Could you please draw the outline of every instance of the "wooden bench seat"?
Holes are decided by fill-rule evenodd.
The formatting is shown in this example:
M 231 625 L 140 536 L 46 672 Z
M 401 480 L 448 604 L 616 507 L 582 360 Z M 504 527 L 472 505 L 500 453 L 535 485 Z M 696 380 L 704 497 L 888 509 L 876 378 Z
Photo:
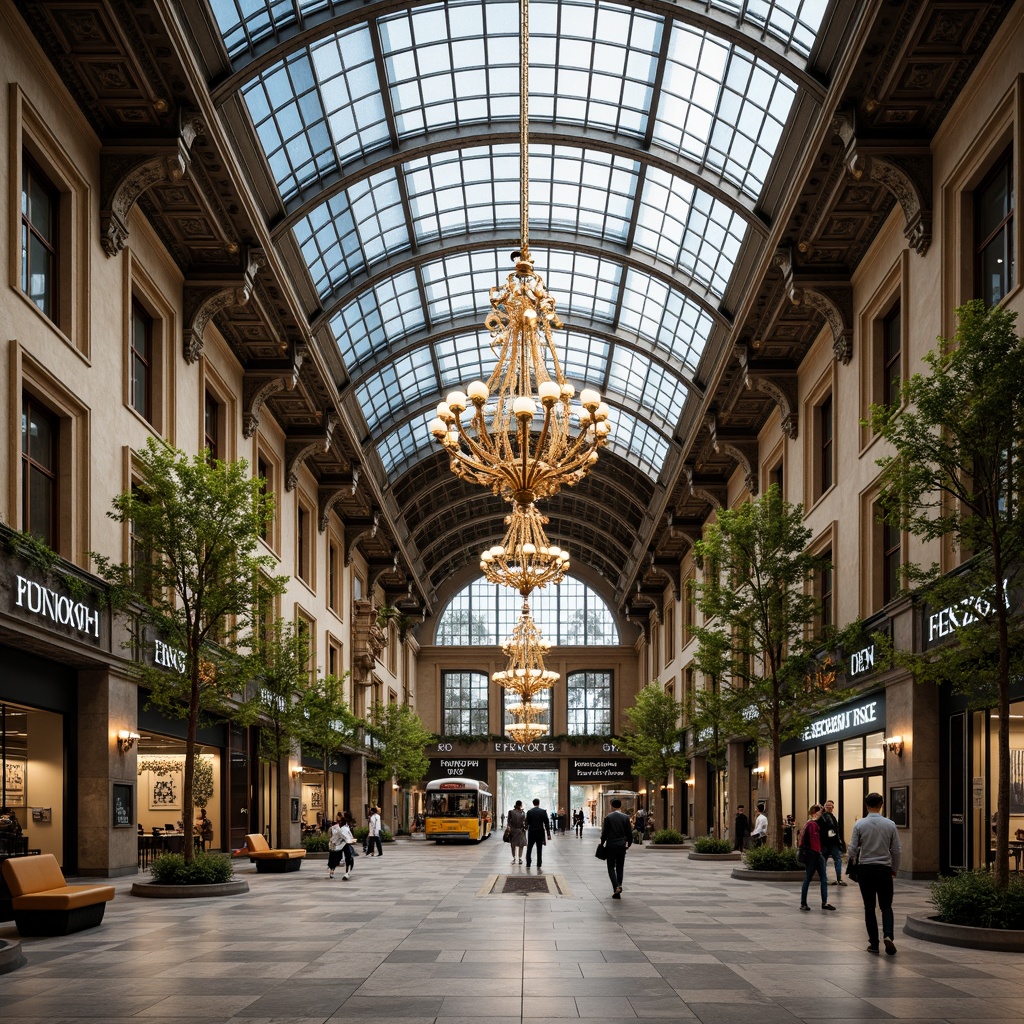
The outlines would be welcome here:
M 109 885 L 67 885 L 56 859 L 51 853 L 35 856 L 12 858 L 4 861 L 2 869 L 5 882 L 10 890 L 13 914 L 18 933 L 24 936 L 62 935 L 99 925 L 103 917 L 106 903 L 114 898 L 115 888 Z
M 245 837 L 248 855 L 251 862 L 256 864 L 257 872 L 277 872 L 296 871 L 300 868 L 302 859 L 306 856 L 306 850 L 302 848 L 283 848 L 277 849 L 271 848 L 262 834 L 250 834 Z

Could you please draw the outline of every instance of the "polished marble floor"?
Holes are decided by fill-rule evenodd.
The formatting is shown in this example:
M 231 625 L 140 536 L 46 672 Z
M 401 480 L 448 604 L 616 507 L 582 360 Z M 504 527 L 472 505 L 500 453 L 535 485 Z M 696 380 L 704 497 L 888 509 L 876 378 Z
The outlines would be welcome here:
M 324 861 L 307 861 L 295 875 L 258 875 L 245 859 L 235 864 L 252 889 L 247 895 L 209 900 L 149 900 L 129 896 L 132 878 L 120 880 L 101 927 L 61 938 L 23 939 L 28 965 L 0 978 L 0 1020 L 7 1024 L 63 1024 L 127 1020 L 200 1024 L 317 1024 L 373 1020 L 374 1024 L 507 1024 L 583 1018 L 618 1021 L 698 1021 L 702 1024 L 851 1023 L 897 1019 L 906 1024 L 1024 1021 L 1024 956 L 931 945 L 899 934 L 904 913 L 928 910 L 924 883 L 897 882 L 897 956 L 869 956 L 857 887 L 832 888 L 836 913 L 798 912 L 799 885 L 731 880 L 732 863 L 690 862 L 683 853 L 636 847 L 627 855 L 624 898 L 613 901 L 604 865 L 593 857 L 597 831 L 588 829 L 583 839 L 559 835 L 545 853 L 544 868 L 551 894 L 498 894 L 505 874 L 525 874 L 527 868 L 509 864 L 508 849 L 497 836 L 478 846 L 441 846 L 409 841 L 386 847 L 382 859 L 358 858 L 352 882 L 327 881 Z M 13 923 L 2 923 L 0 938 L 17 938 Z

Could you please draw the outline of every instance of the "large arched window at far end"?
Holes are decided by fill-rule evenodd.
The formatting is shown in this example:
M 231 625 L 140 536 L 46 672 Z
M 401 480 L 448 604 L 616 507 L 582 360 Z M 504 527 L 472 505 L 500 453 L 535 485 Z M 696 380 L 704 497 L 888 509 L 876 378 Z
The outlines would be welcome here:
M 577 579 L 567 578 L 561 584 L 534 592 L 530 598 L 531 615 L 544 636 L 554 646 L 611 646 L 619 644 L 619 634 L 612 610 L 593 589 Z M 512 590 L 478 579 L 454 596 L 441 616 L 436 637 L 437 644 L 444 646 L 464 646 L 499 645 L 509 636 L 521 612 L 522 599 Z

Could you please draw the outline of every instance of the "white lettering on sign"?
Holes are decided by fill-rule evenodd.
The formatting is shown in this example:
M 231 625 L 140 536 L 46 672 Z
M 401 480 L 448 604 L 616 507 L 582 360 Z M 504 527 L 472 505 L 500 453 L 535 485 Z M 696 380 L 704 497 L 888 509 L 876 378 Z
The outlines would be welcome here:
M 98 638 L 100 625 L 99 612 L 92 609 L 83 603 L 49 589 L 36 582 L 17 575 L 17 595 L 15 605 L 23 608 L 30 613 L 51 621 L 59 625 L 69 627 L 81 633 Z
M 621 765 L 614 761 L 598 761 L 576 760 L 575 765 L 577 774 L 589 777 L 622 778 L 626 776 L 625 768 Z
M 519 743 L 501 742 L 494 742 L 494 753 L 527 752 L 535 753 L 540 752 L 547 753 L 552 752 L 556 752 L 557 748 L 556 744 L 552 742 L 545 742 L 541 743 L 535 742 L 523 744 Z
M 930 643 L 950 635 L 958 629 L 972 624 L 992 613 L 993 607 L 990 601 L 983 596 L 971 595 L 952 605 L 930 615 L 929 620 L 928 642 Z M 1003 581 L 1005 608 L 1010 608 L 1008 592 L 1008 580 Z
M 873 644 L 852 654 L 849 660 L 849 675 L 852 676 L 872 670 L 875 666 L 875 645 Z
M 840 712 L 815 720 L 804 730 L 803 739 L 810 740 L 832 735 L 854 727 L 873 724 L 877 719 L 877 702 L 873 701 L 846 711 Z
M 154 639 L 154 664 L 184 674 L 186 670 L 186 655 L 184 651 L 173 648 L 159 639 Z
M 450 776 L 463 776 L 467 769 L 480 769 L 480 761 L 472 759 L 441 759 L 439 763 L 441 768 L 447 771 Z
M 453 749 L 453 743 L 438 743 L 437 748 L 439 752 L 451 752 Z

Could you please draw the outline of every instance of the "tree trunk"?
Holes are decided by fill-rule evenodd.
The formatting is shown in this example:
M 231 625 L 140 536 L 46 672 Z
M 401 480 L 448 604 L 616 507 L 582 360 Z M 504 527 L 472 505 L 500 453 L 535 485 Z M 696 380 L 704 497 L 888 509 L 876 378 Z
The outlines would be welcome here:
M 771 735 L 770 799 L 766 813 L 768 820 L 768 842 L 771 847 L 781 853 L 783 846 L 783 832 L 781 808 L 781 780 L 780 775 L 781 767 L 780 744 L 779 698 L 775 699 L 772 714 Z
M 193 659 L 192 669 L 192 689 L 187 720 L 186 750 L 184 770 L 182 801 L 182 822 L 184 834 L 182 852 L 186 863 L 190 863 L 194 860 L 195 848 L 192 836 L 192 831 L 195 755 L 197 739 L 199 712 L 199 665 L 197 659 Z
M 994 870 L 996 887 L 1004 890 L 1009 884 L 1009 839 L 1010 747 L 1010 697 L 1008 625 L 1001 573 L 998 573 L 995 596 L 999 641 L 997 771 L 997 794 L 995 856 Z

